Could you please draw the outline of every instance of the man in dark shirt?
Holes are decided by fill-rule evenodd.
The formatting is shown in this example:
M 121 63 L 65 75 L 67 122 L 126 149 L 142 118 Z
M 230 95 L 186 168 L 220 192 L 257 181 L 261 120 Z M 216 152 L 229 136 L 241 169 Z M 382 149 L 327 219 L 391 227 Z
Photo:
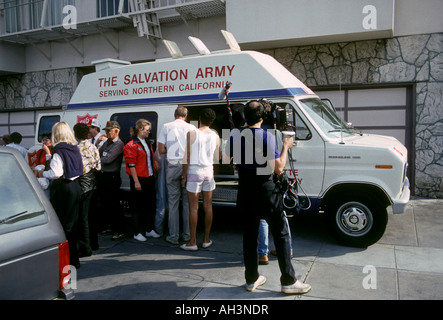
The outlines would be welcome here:
M 266 282 L 266 278 L 258 274 L 258 256 L 257 245 L 260 219 L 265 219 L 270 227 L 276 248 L 281 275 L 281 292 L 288 294 L 300 294 L 308 292 L 311 288 L 310 284 L 305 284 L 296 279 L 294 269 L 291 262 L 291 246 L 289 232 L 289 225 L 283 209 L 283 196 L 279 189 L 274 181 L 274 174 L 281 174 L 285 166 L 288 151 L 293 145 L 293 138 L 284 138 L 281 153 L 277 149 L 275 138 L 272 133 L 261 128 L 265 115 L 265 107 L 259 100 L 252 101 L 245 105 L 244 114 L 248 126 L 240 131 L 234 130 L 229 139 L 225 149 L 230 157 L 232 157 L 238 170 L 239 180 L 239 185 L 237 201 L 237 208 L 242 217 L 244 230 L 243 241 L 243 248 L 245 268 L 246 290 L 253 291 Z
M 103 129 L 106 133 L 106 138 L 103 134 L 100 138 L 105 141 L 99 150 L 100 152 L 100 158 L 102 167 L 102 171 L 98 180 L 98 189 L 101 201 L 102 211 L 104 214 L 105 223 L 109 224 L 111 229 L 114 234 L 112 238 L 114 241 L 124 237 L 124 226 L 122 209 L 120 205 L 121 167 L 123 156 L 123 149 L 124 145 L 123 141 L 119 138 L 120 126 L 117 121 L 108 121 L 106 127 Z

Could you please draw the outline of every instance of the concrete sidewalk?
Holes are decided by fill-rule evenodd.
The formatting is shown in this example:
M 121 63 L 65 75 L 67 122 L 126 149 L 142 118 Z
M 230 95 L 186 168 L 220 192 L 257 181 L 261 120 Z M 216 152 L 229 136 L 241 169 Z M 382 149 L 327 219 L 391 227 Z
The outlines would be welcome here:
M 135 300 L 139 299 L 158 300 L 244 300 L 255 299 L 298 300 L 325 299 L 329 300 L 366 299 L 372 300 L 443 299 L 443 199 L 415 199 L 410 201 L 406 213 L 399 215 L 390 214 L 386 233 L 379 242 L 365 249 L 352 248 L 339 245 L 330 238 L 320 216 L 300 216 L 292 219 L 294 257 L 292 261 L 298 278 L 312 285 L 312 290 L 307 294 L 300 296 L 288 296 L 280 293 L 280 273 L 276 258 L 272 256 L 268 266 L 259 266 L 259 272 L 267 277 L 267 282 L 254 292 L 247 292 L 244 287 L 244 270 L 242 252 L 242 235 L 234 216 L 227 212 L 225 216 L 214 215 L 214 224 L 211 238 L 215 244 L 211 247 L 194 252 L 186 252 L 160 238 L 141 243 L 131 238 L 117 242 L 110 241 L 110 236 L 100 236 L 100 249 L 93 256 L 81 259 L 81 267 L 77 272 L 77 288 L 75 292 L 77 300 Z M 204 222 L 199 218 L 199 226 Z M 198 239 L 202 241 L 201 232 Z

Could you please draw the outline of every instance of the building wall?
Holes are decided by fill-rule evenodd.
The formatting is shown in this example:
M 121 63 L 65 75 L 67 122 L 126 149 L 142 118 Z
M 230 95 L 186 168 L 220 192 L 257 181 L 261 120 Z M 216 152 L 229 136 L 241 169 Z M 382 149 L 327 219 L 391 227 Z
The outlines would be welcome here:
M 188 20 L 187 25 L 177 22 L 162 25 L 163 38 L 176 41 L 185 55 L 194 54 L 195 50 L 186 39 L 188 35 L 199 36 L 211 51 L 227 48 L 219 30 L 223 29 L 233 32 L 243 49 L 249 48 L 263 51 L 273 56 L 310 87 L 321 88 L 333 88 L 343 85 L 358 86 L 412 84 L 415 91 L 413 99 L 415 113 L 411 116 L 415 121 L 410 129 L 415 133 L 414 148 L 408 151 L 414 153 L 415 195 L 430 197 L 443 197 L 443 103 L 443 21 L 440 17 L 443 4 L 442 0 L 405 0 L 389 1 L 377 0 L 372 3 L 377 9 L 378 30 L 366 30 L 361 22 L 368 16 L 362 11 L 368 1 L 356 0 L 348 7 L 350 0 L 329 1 L 289 0 L 274 1 L 264 0 L 226 0 L 226 16 L 219 16 L 206 19 Z M 4 42 L 0 53 L 4 58 L 8 53 L 8 62 L 3 59 L 0 64 L 0 70 L 9 72 L 8 63 L 14 63 L 14 69 L 25 73 L 0 76 L 0 134 L 10 132 L 9 117 L 3 116 L 7 110 L 32 110 L 59 107 L 67 104 L 75 89 L 82 73 L 82 67 L 89 67 L 93 60 L 109 58 L 137 61 L 164 58 L 168 56 L 163 44 L 159 43 L 156 48 L 152 42 L 136 36 L 134 29 L 106 33 L 106 37 L 99 35 L 82 36 L 69 44 L 62 41 L 46 42 L 26 46 L 16 45 L 6 48 Z M 351 20 L 344 19 L 351 9 L 354 13 Z
M 410 129 L 415 131 L 415 150 L 408 150 L 415 153 L 415 194 L 420 196 L 433 197 L 443 197 L 443 42 L 443 33 L 430 34 L 398 37 L 387 39 L 352 42 L 344 42 L 328 44 L 273 49 L 264 51 L 273 56 L 301 80 L 311 87 L 330 87 L 348 85 L 394 84 L 415 83 L 415 127 Z

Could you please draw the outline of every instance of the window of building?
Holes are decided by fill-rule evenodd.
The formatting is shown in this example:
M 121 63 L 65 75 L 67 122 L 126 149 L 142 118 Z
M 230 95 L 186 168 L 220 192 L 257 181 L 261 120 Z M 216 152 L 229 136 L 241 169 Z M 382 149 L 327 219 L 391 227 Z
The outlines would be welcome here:
M 46 4 L 44 0 L 8 0 L 4 2 L 4 11 L 5 27 L 6 33 L 12 33 L 41 28 L 42 18 L 44 19 L 43 24 L 45 26 L 61 25 L 65 16 L 63 12 L 64 7 L 68 5 L 75 5 L 75 0 L 46 0 Z
M 45 25 L 61 25 L 65 16 L 63 12 L 64 7 L 68 5 L 75 5 L 75 0 L 49 0 L 47 5 L 46 20 Z
M 129 11 L 129 7 L 128 0 L 97 0 L 97 18 L 111 16 L 119 14 L 119 6 L 122 5 L 122 12 L 124 13 L 128 13 Z M 119 2 L 124 1 L 121 3 Z
M 20 11 L 19 0 L 8 0 L 10 1 L 5 1 L 4 6 L 4 11 L 6 28 L 5 28 L 7 33 L 12 33 L 16 32 L 21 31 Z

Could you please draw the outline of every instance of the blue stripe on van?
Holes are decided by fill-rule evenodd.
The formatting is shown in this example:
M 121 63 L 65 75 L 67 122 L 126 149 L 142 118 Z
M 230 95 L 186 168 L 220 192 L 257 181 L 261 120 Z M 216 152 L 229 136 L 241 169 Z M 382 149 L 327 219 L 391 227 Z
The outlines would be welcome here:
M 173 103 L 195 101 L 218 100 L 218 93 L 213 94 L 192 95 L 176 96 L 171 96 L 152 98 L 127 99 L 99 102 L 71 103 L 67 105 L 67 109 L 89 108 L 102 107 L 111 107 L 127 105 L 152 104 L 159 103 Z M 302 94 L 308 94 L 301 88 L 286 88 L 282 89 L 254 91 L 234 92 L 229 93 L 229 99 L 240 99 L 259 98 L 283 96 L 292 96 Z

